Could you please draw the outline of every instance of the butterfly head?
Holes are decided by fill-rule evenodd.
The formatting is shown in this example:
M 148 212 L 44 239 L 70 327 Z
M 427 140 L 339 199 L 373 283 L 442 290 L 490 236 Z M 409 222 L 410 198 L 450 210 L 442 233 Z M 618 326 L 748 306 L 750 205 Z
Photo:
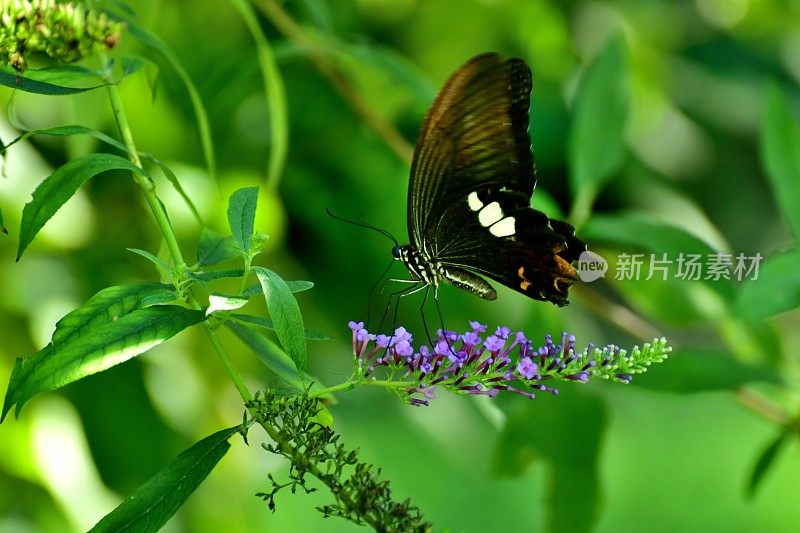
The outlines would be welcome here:
M 396 260 L 401 260 L 404 254 L 403 252 L 404 252 L 403 248 L 405 248 L 399 245 L 395 245 L 392 249 L 391 251 L 392 257 Z

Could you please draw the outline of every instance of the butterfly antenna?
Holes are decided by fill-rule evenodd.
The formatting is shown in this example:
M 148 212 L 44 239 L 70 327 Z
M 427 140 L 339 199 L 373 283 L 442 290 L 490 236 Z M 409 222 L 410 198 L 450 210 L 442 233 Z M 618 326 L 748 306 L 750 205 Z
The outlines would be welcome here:
M 330 209 L 326 207 L 325 209 L 327 214 L 333 218 L 337 220 L 361 227 L 363 227 L 377 232 L 385 236 L 391 240 L 395 245 L 395 246 L 399 246 L 399 242 L 387 231 L 383 229 L 367 223 L 363 221 L 358 221 L 352 220 L 342 217 L 335 215 Z

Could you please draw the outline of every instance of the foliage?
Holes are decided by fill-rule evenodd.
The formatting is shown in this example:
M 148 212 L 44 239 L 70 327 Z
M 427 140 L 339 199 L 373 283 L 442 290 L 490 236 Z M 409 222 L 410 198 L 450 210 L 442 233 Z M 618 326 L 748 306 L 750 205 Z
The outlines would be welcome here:
M 484 1 L 262 0 L 198 3 L 9 0 L 1 5 L 0 66 L 1 231 L 2 281 L 0 367 L 9 378 L 2 412 L 21 416 L 0 426 L 0 528 L 19 525 L 47 530 L 157 529 L 168 522 L 193 530 L 341 528 L 320 519 L 331 515 L 386 531 L 425 528 L 576 531 L 663 528 L 685 530 L 750 529 L 791 530 L 800 515 L 780 497 L 796 490 L 798 425 L 796 341 L 798 297 L 798 126 L 797 7 L 790 3 L 722 2 L 635 3 Z M 604 278 L 577 286 L 571 307 L 559 311 L 501 292 L 498 306 L 443 288 L 440 298 L 444 347 L 412 345 L 409 331 L 428 332 L 431 310 L 398 303 L 404 329 L 354 329 L 352 368 L 348 368 L 349 336 L 339 334 L 346 316 L 359 316 L 388 254 L 385 243 L 324 217 L 324 208 L 404 232 L 405 174 L 421 118 L 444 77 L 470 56 L 491 50 L 526 59 L 534 73 L 530 130 L 540 183 L 531 203 L 549 214 L 565 213 L 607 265 Z M 527 332 L 494 375 L 489 373 L 516 336 L 469 331 L 455 340 L 445 327 L 476 317 Z M 535 350 L 526 340 L 566 329 L 609 349 L 576 350 L 569 335 Z M 267 513 L 251 495 L 266 471 L 273 485 L 258 495 L 272 505 L 281 489 L 322 488 L 321 494 L 279 494 L 279 512 Z M 234 438 L 237 432 L 286 461 L 259 461 Z M 395 400 L 427 405 L 436 387 L 460 394 L 415 411 Z M 669 361 L 622 388 L 601 380 L 625 381 L 669 353 Z M 619 348 L 667 334 L 673 351 L 659 340 L 627 354 Z M 751 270 L 738 270 L 737 257 L 764 259 Z M 238 404 L 248 406 L 243 424 L 229 427 Z M 106 492 L 129 495 L 115 510 Z M 231 382 L 241 398 L 231 402 Z

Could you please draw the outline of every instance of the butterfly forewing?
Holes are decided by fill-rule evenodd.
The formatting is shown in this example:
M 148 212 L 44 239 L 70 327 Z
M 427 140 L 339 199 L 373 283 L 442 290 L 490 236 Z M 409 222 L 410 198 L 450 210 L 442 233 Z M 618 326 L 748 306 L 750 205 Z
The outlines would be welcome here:
M 562 305 L 566 303 L 567 290 L 577 277 L 571 264 L 586 245 L 575 237 L 573 228 L 565 222 L 551 221 L 542 213 L 529 207 L 535 185 L 534 168 L 528 133 L 528 112 L 530 104 L 531 72 L 521 59 L 504 60 L 498 54 L 485 54 L 473 58 L 452 75 L 440 92 L 426 115 L 414 154 L 409 187 L 408 222 L 411 242 L 425 260 L 440 265 L 443 279 L 491 300 L 495 294 L 464 271 L 472 271 L 484 275 L 533 298 Z

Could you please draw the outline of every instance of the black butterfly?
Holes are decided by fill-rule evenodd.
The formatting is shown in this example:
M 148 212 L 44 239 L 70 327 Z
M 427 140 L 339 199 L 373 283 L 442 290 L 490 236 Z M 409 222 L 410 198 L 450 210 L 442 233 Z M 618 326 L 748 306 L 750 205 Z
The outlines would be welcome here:
M 408 194 L 408 224 L 410 244 L 393 248 L 392 256 L 405 264 L 420 289 L 433 287 L 436 293 L 440 282 L 445 281 L 487 300 L 496 299 L 496 291 L 479 274 L 499 282 L 531 298 L 566 306 L 569 287 L 579 278 L 572 264 L 587 245 L 574 235 L 574 228 L 566 222 L 549 219 L 545 214 L 529 207 L 535 184 L 535 173 L 528 128 L 532 79 L 530 70 L 522 59 L 503 60 L 498 54 L 490 53 L 474 57 L 455 72 L 441 90 L 425 116 L 413 157 Z

